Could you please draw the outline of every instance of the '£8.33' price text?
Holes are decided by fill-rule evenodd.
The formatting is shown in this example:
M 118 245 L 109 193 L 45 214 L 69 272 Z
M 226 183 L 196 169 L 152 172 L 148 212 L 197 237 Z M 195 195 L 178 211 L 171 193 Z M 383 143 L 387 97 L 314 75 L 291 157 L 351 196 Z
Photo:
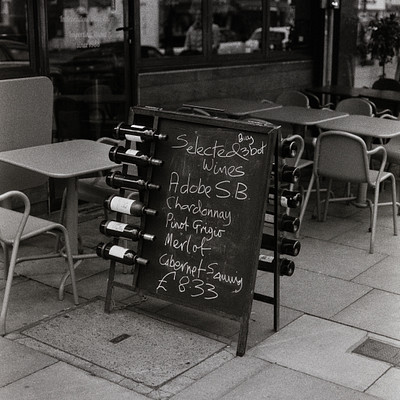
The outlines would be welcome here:
M 172 271 L 163 276 L 159 281 L 156 292 L 162 291 L 167 292 L 169 284 L 172 282 L 176 285 L 179 292 L 183 294 L 183 293 L 188 292 L 190 295 L 190 297 L 202 297 L 206 300 L 210 300 L 218 298 L 218 293 L 214 290 L 216 289 L 214 285 L 203 281 L 202 279 L 195 278 L 193 279 L 186 275 L 181 276 L 178 280 L 176 271 Z

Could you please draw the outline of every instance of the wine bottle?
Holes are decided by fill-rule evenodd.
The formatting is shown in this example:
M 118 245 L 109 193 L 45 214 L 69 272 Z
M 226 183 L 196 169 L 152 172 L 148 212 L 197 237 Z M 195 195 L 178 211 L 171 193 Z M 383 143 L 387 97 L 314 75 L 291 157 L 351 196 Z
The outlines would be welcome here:
M 122 122 L 114 128 L 114 137 L 117 139 L 124 139 L 130 141 L 139 142 L 150 141 L 155 139 L 158 140 L 167 140 L 167 135 L 159 133 L 152 129 L 142 125 L 129 124 Z
M 126 198 L 120 196 L 114 195 L 109 196 L 104 202 L 104 207 L 109 210 L 129 215 L 137 216 L 138 217 L 144 215 L 153 215 L 151 216 L 157 215 L 157 211 L 146 207 L 143 203 L 137 200 Z
M 282 207 L 291 208 L 296 208 L 300 206 L 302 201 L 302 195 L 298 192 L 294 191 L 290 191 L 286 189 L 282 189 L 278 195 L 280 204 Z M 273 203 L 275 199 L 275 192 L 274 194 L 275 189 L 274 188 L 270 188 L 268 199 L 271 204 L 271 202 Z
M 282 182 L 291 183 L 296 183 L 299 181 L 300 177 L 300 169 L 298 168 L 289 166 L 285 164 L 279 169 L 279 173 L 280 179 Z M 273 165 L 272 171 L 272 175 L 274 175 L 274 167 Z
M 113 244 L 112 242 L 106 243 L 100 242 L 96 249 L 96 254 L 101 257 L 107 260 L 113 260 L 121 263 L 127 265 L 132 265 L 137 264 L 146 266 L 149 262 L 148 260 L 138 256 L 134 251 L 124 247 Z
M 296 256 L 299 254 L 301 247 L 300 241 L 283 237 L 280 241 L 280 253 L 292 256 Z M 262 239 L 261 248 L 269 250 L 274 250 L 275 242 L 275 236 L 267 234 L 263 234 Z
M 295 268 L 295 263 L 291 260 L 285 258 L 279 259 L 279 272 L 281 276 L 292 276 L 294 272 Z M 260 255 L 259 258 L 258 269 L 262 271 L 272 272 L 273 273 L 275 268 L 274 257 L 266 255 Z
M 121 146 L 113 146 L 109 152 L 109 159 L 114 162 L 118 164 L 122 162 L 140 165 L 141 166 L 147 166 L 151 165 L 155 166 L 159 166 L 163 164 L 163 161 L 146 155 L 141 152 L 141 151 L 133 149 L 126 149 Z
M 278 223 L 278 228 L 282 231 L 290 232 L 293 233 L 297 232 L 300 226 L 300 222 L 299 218 L 287 215 L 288 214 L 282 214 L 277 217 Z M 264 221 L 269 224 L 274 224 L 274 215 L 273 213 L 269 213 L 267 212 L 264 217 Z
M 129 175 L 123 175 L 121 171 L 116 171 L 108 173 L 106 177 L 106 183 L 113 188 L 124 188 L 140 190 L 159 190 L 160 186 L 149 182 L 142 179 L 137 176 Z
M 129 224 L 115 221 L 111 220 L 103 220 L 100 224 L 99 229 L 101 233 L 107 236 L 122 237 L 129 239 L 133 241 L 137 241 L 141 239 L 148 241 L 155 241 L 155 235 L 150 234 L 141 232 L 140 227 Z
M 284 140 L 281 142 L 280 151 L 280 156 L 283 158 L 294 158 L 297 154 L 298 149 L 297 147 L 297 143 L 294 141 Z

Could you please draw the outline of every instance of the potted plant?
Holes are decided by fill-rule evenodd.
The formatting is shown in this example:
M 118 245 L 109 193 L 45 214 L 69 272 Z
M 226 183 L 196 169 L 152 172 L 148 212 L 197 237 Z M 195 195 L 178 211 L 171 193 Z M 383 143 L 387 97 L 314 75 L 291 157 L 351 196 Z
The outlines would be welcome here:
M 395 14 L 390 14 L 390 17 L 376 18 L 369 23 L 370 37 L 368 44 L 368 49 L 371 54 L 371 58 L 379 60 L 379 64 L 382 68 L 382 73 L 381 78 L 385 78 L 385 66 L 388 62 L 392 62 L 393 57 L 398 54 L 400 46 L 400 23 Z

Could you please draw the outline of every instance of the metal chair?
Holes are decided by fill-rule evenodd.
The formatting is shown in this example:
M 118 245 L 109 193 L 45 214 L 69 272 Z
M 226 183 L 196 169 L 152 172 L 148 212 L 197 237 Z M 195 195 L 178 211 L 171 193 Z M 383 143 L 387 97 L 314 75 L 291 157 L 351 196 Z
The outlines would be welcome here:
M 370 242 L 370 253 L 374 253 L 374 248 L 377 214 L 378 206 L 389 205 L 393 206 L 393 215 L 394 235 L 397 235 L 397 221 L 396 184 L 395 179 L 393 174 L 384 170 L 386 159 L 386 151 L 383 146 L 379 146 L 372 150 L 368 150 L 363 139 L 355 135 L 346 132 L 336 131 L 326 131 L 320 135 L 317 140 L 315 152 L 313 174 L 310 181 L 306 197 L 303 204 L 304 209 L 306 207 L 315 181 L 317 193 L 317 207 L 318 219 L 321 220 L 320 209 L 320 187 L 319 178 L 322 177 L 328 178 L 328 185 L 323 216 L 322 220 L 325 221 L 327 216 L 332 180 L 337 180 L 356 183 L 366 183 L 374 189 L 374 201 L 367 200 L 370 207 L 370 229 L 371 233 Z M 380 183 L 390 178 L 392 185 L 392 201 L 387 203 L 379 203 Z M 378 170 L 373 170 L 369 168 L 370 156 L 381 152 L 381 162 Z
M 296 142 L 297 152 L 295 158 L 289 158 L 285 159 L 286 165 L 297 168 L 301 170 L 312 165 L 314 161 L 306 159 L 303 159 L 302 156 L 304 152 L 305 145 L 304 140 L 300 135 L 292 135 L 283 139 L 282 142 Z M 249 123 L 265 125 L 270 123 L 269 122 L 261 119 L 253 118 L 248 118 L 244 120 Z M 298 238 L 300 230 L 302 221 L 304 217 L 305 209 L 304 210 L 301 208 L 299 217 L 300 223 L 300 227 L 296 234 Z M 295 188 L 295 184 L 289 184 L 289 190 L 293 191 Z M 287 209 L 287 214 L 290 215 L 290 209 Z M 304 192 L 304 190 L 301 186 L 301 191 Z
M 383 90 L 400 91 L 400 82 L 394 79 L 388 78 L 381 78 L 373 83 L 372 88 L 373 89 Z M 379 99 L 375 99 L 374 102 L 380 114 L 381 113 L 389 108 L 394 115 L 397 111 L 396 107 L 394 107 L 392 102 L 387 101 Z
M 361 98 L 348 98 L 344 99 L 337 103 L 335 110 L 337 111 L 344 112 L 354 115 L 360 115 L 373 116 L 374 112 L 373 108 L 371 104 L 368 100 Z
M 303 93 L 299 91 L 295 90 L 289 90 L 283 92 L 276 98 L 275 103 L 280 104 L 284 106 L 298 106 L 303 107 L 310 108 L 310 105 L 308 97 Z
M 400 165 L 400 136 L 396 136 L 392 138 L 385 141 L 381 140 L 376 144 L 371 145 L 375 147 L 379 144 L 385 148 L 387 156 L 387 160 L 386 161 L 387 165 L 386 170 L 390 172 L 392 165 Z M 395 120 L 399 119 L 390 114 L 384 114 L 380 117 L 383 118 Z M 378 159 L 381 157 L 373 157 Z M 397 175 L 397 179 L 399 178 Z
M 331 109 L 334 105 L 334 104 L 330 102 L 331 103 L 322 104 L 320 98 L 316 95 L 307 91 L 303 91 L 302 93 L 304 93 L 307 97 L 309 101 L 310 107 L 316 109 Z
M 64 235 L 66 256 L 71 279 L 73 295 L 75 304 L 79 303 L 75 277 L 74 267 L 68 233 L 66 229 L 63 225 L 32 216 L 30 216 L 30 203 L 28 197 L 23 193 L 19 191 L 10 191 L 0 195 L 0 201 L 8 200 L 12 198 L 17 199 L 23 202 L 24 209 L 23 213 L 14 211 L 7 208 L 0 207 L 0 240 L 4 253 L 4 261 L 6 282 L 0 318 L 0 334 L 5 336 L 6 330 L 6 319 L 15 266 L 18 263 L 29 260 L 54 258 L 64 256 L 59 252 L 17 258 L 19 248 L 21 242 L 36 236 L 53 231 L 58 231 Z M 63 300 L 63 293 L 59 289 L 59 299 Z

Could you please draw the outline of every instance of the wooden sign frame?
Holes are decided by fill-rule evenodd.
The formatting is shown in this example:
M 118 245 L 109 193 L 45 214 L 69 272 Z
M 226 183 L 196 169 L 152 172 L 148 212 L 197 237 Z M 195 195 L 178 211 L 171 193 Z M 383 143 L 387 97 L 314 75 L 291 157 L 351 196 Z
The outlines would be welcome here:
M 198 116 L 143 107 L 133 107 L 131 123 L 146 125 L 169 137 L 167 141 L 153 141 L 141 146 L 145 153 L 164 162 L 162 166 L 139 168 L 141 175 L 151 182 L 161 186 L 160 192 L 147 191 L 141 192 L 141 200 L 149 207 L 158 211 L 158 216 L 142 216 L 141 228 L 144 232 L 157 235 L 154 243 L 140 241 L 138 247 L 138 255 L 149 260 L 149 265 L 135 267 L 131 286 L 114 281 L 115 263 L 111 261 L 105 308 L 107 313 L 111 311 L 112 288 L 116 286 L 239 321 L 240 328 L 236 355 L 243 356 L 246 348 L 249 320 L 253 299 L 268 194 L 270 187 L 272 166 L 275 160 L 278 128 L 267 124 L 253 124 L 235 120 Z M 272 299 L 276 317 L 280 303 Z M 132 143 L 126 140 L 126 148 L 131 148 Z M 275 249 L 275 260 L 280 259 Z M 128 170 L 125 164 L 123 174 Z M 121 196 L 126 194 L 121 188 Z

